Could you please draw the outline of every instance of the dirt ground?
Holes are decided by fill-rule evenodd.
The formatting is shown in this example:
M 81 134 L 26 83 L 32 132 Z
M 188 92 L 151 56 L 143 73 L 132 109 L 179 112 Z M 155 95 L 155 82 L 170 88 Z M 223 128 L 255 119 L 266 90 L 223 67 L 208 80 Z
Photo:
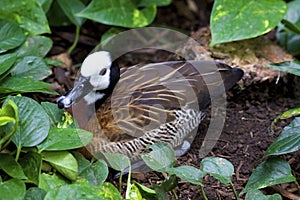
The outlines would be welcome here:
M 300 105 L 299 96 L 296 91 L 297 87 L 294 83 L 295 77 L 289 75 L 284 78 L 281 78 L 277 84 L 275 80 L 269 81 L 257 82 L 246 86 L 238 85 L 228 92 L 228 101 L 225 125 L 220 138 L 213 149 L 207 156 L 219 156 L 227 159 L 235 166 L 235 173 L 233 177 L 234 184 L 238 192 L 243 189 L 252 171 L 262 160 L 263 155 L 268 146 L 275 140 L 283 126 L 289 122 L 287 121 L 281 122 L 273 133 L 270 128 L 272 122 L 277 115 L 288 109 Z M 204 11 L 197 15 L 191 12 L 183 14 L 177 10 L 181 5 L 176 4 L 168 8 L 160 8 L 155 23 L 167 25 L 185 29 L 187 32 L 191 32 L 200 25 L 207 23 L 207 15 Z M 81 37 L 77 48 L 71 56 L 74 63 L 80 63 L 99 41 L 101 34 L 109 27 L 102 25 L 98 25 L 90 22 L 83 27 Z M 198 154 L 205 132 L 209 123 L 209 116 L 200 126 L 197 136 L 194 141 L 190 150 L 186 155 L 178 159 L 177 165 L 190 165 L 198 167 L 201 159 Z M 234 195 L 229 185 L 224 185 L 208 176 L 204 179 L 205 191 L 209 199 L 234 199 Z M 54 30 L 51 36 L 54 41 L 54 47 L 51 52 L 51 56 L 64 52 L 71 42 L 74 37 L 72 28 L 68 27 Z M 55 83 L 58 90 L 62 93 L 71 87 L 74 73 L 65 73 L 70 69 L 55 68 L 53 76 L 48 79 L 49 82 Z M 180 199 L 201 199 L 199 187 L 191 184 L 180 181 L 178 186 L 175 191 Z M 134 179 L 147 186 L 160 182 L 165 179 L 164 175 L 159 173 L 152 172 L 142 175 L 133 175 Z M 300 182 L 300 155 L 295 153 L 283 157 L 290 162 L 295 176 Z M 279 187 L 288 191 L 296 187 L 292 184 L 284 184 Z M 278 192 L 279 188 L 275 187 L 262 190 L 268 194 Z M 204 18 L 203 23 L 199 22 L 200 18 Z M 170 198 L 174 200 L 174 195 L 170 194 Z M 65 89 L 60 89 L 63 83 Z M 162 59 L 166 56 L 162 54 Z M 55 101 L 55 96 L 51 101 Z M 174 9 L 178 11 L 174 13 Z

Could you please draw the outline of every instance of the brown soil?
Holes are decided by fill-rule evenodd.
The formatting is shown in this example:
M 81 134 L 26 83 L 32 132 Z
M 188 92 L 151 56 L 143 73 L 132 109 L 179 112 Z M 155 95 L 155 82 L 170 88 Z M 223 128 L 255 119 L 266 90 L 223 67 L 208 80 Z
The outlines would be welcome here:
M 299 96 L 295 93 L 296 87 L 293 83 L 296 78 L 292 76 L 285 76 L 285 78 L 281 78 L 277 84 L 276 80 L 268 81 L 260 81 L 242 86 L 237 86 L 228 93 L 228 102 L 226 120 L 223 131 L 220 138 L 213 149 L 207 156 L 219 156 L 227 159 L 235 166 L 235 173 L 233 177 L 234 184 L 238 192 L 243 189 L 253 169 L 261 163 L 264 153 L 267 148 L 276 138 L 280 132 L 282 126 L 289 122 L 283 122 L 273 133 L 270 129 L 271 123 L 277 115 L 288 109 L 299 105 Z M 100 39 L 101 34 L 108 28 L 98 24 L 91 23 L 84 26 L 82 35 L 78 46 L 71 56 L 74 63 L 82 62 L 83 58 L 90 52 Z M 173 9 L 178 9 L 179 5 L 168 8 L 163 8 L 159 9 L 158 16 L 156 23 L 171 25 L 191 31 L 198 23 L 191 23 L 190 15 L 193 20 L 199 20 L 200 16 L 190 13 L 189 16 L 176 15 Z M 204 123 L 200 125 L 198 134 L 189 152 L 184 156 L 178 159 L 177 165 L 191 165 L 199 168 L 199 164 L 202 158 L 197 154 L 201 146 L 205 131 L 209 122 L 209 118 L 206 118 Z M 233 193 L 229 185 L 224 185 L 215 180 L 211 177 L 207 176 L 204 181 L 205 191 L 209 199 L 234 199 Z M 56 68 L 54 75 L 47 80 L 55 84 L 55 89 L 61 93 L 63 93 L 72 86 L 74 67 L 64 69 Z M 69 28 L 55 29 L 51 37 L 56 41 L 51 53 L 52 55 L 64 52 L 74 37 Z M 178 187 L 174 190 L 180 199 L 202 199 L 200 192 L 199 187 L 185 182 L 179 181 Z M 134 179 L 147 186 L 151 187 L 152 184 L 159 183 L 165 179 L 164 174 L 153 172 L 145 174 L 133 175 Z M 295 153 L 285 156 L 286 160 L 289 160 L 294 174 L 300 182 L 300 155 Z M 295 188 L 294 184 L 280 185 L 286 192 L 290 188 Z M 271 195 L 276 189 L 275 188 L 269 188 L 263 191 Z M 163 53 L 160 58 L 155 57 L 154 62 L 166 57 Z M 170 193 L 170 198 L 174 200 L 174 195 Z M 55 97 L 51 97 L 50 101 L 55 101 Z M 176 20 L 176 17 L 180 17 L 181 21 Z M 67 71 L 72 71 L 68 75 Z

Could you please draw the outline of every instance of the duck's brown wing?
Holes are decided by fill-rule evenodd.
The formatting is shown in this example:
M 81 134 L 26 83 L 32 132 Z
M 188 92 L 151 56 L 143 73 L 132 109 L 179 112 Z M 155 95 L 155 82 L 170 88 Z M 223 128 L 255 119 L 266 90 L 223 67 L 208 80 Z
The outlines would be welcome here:
M 144 65 L 139 65 L 121 69 L 121 77 L 112 94 L 98 110 L 96 115 L 87 125 L 86 129 L 94 133 L 98 141 L 112 142 L 127 141 L 140 137 L 146 133 L 158 127 L 175 119 L 175 115 L 174 110 L 179 110 L 185 106 L 191 107 L 195 110 L 202 110 L 210 103 L 210 95 L 215 96 L 224 92 L 223 80 L 231 82 L 224 87 L 230 87 L 237 81 L 232 72 L 229 66 L 209 61 L 189 61 L 191 62 L 180 61 L 170 62 Z

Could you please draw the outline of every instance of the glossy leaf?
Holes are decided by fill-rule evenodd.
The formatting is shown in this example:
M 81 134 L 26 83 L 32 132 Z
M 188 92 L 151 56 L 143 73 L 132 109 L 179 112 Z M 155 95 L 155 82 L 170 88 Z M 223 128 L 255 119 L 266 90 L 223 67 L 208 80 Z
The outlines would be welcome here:
M 36 80 L 30 78 L 16 77 L 7 77 L 0 82 L 0 94 L 3 93 L 1 94 L 7 93 L 5 94 L 14 93 L 22 93 L 35 92 L 39 92 L 51 94 L 57 94 L 55 91 L 51 90 L 50 91 L 51 84 L 44 82 Z
M 19 114 L 19 121 L 18 128 L 16 132 L 12 137 L 12 141 L 18 146 L 25 147 L 30 147 L 35 146 L 41 142 L 47 137 L 50 126 L 50 122 L 46 113 L 42 107 L 38 103 L 32 99 L 27 97 L 17 96 L 11 96 L 7 98 L 13 101 L 17 105 Z
M 59 0 L 57 1 L 60 6 L 60 7 L 64 12 L 64 13 L 73 24 L 77 26 L 81 26 L 84 22 L 85 20 L 79 17 L 75 16 L 75 14 L 79 12 L 85 8 L 85 5 L 79 0 Z
M 299 55 L 300 53 L 300 47 L 299 49 L 300 43 L 300 36 L 298 32 L 300 28 L 300 5 L 299 0 L 295 0 L 287 3 L 287 12 L 284 18 L 281 23 L 278 24 L 278 27 L 276 33 L 277 40 L 279 41 L 279 44 L 293 55 Z
M 77 16 L 89 19 L 105 24 L 130 28 L 143 27 L 149 25 L 153 21 L 156 14 L 156 4 L 150 4 L 149 6 L 139 9 L 137 5 L 131 0 L 118 0 L 104 1 L 92 0 L 88 6 L 83 10 L 77 14 Z
M 50 163 L 53 168 L 54 168 L 64 176 L 69 179 L 73 181 L 76 180 L 78 172 L 78 165 L 76 160 L 71 153 L 70 153 L 66 151 L 57 151 L 49 152 L 46 151 L 42 152 L 42 159 Z
M 41 57 L 31 56 L 26 56 L 19 62 L 18 62 L 12 70 L 11 73 L 12 76 L 20 76 L 24 78 L 30 78 L 38 80 L 46 79 L 44 78 L 48 77 L 51 73 L 52 75 L 52 71 L 44 61 Z
M 122 198 L 118 191 L 112 184 L 106 183 L 100 186 L 92 186 L 86 183 L 77 183 L 75 184 L 65 185 L 55 189 L 49 191 L 46 195 L 44 199 L 45 200 L 55 200 L 68 199 L 71 197 L 73 198 L 71 199 L 91 200 L 95 199 L 100 200 L 121 200 Z
M 43 10 L 38 3 L 34 0 L 1 0 L 0 3 L 0 17 L 15 24 L 16 24 L 25 29 L 32 34 L 35 35 L 46 33 L 50 33 L 50 29 L 44 12 Z
M 170 174 L 174 174 L 180 178 L 184 181 L 194 184 L 203 186 L 202 181 L 203 178 L 206 174 L 200 170 L 192 166 L 178 166 L 180 167 L 172 168 L 166 171 Z
M 91 164 L 83 170 L 81 172 L 79 175 L 80 177 L 84 178 L 92 185 L 102 185 L 106 179 L 109 173 L 107 165 L 103 160 L 99 160 L 93 163 L 89 163 Z
M 38 153 L 30 151 L 31 152 L 26 153 L 19 161 L 19 162 L 22 167 L 24 172 L 28 179 L 26 181 L 34 184 L 37 185 L 39 184 L 39 179 L 41 171 L 42 159 L 41 155 Z
M 292 175 L 290 165 L 284 160 L 280 158 L 271 158 L 262 163 L 254 170 L 253 171 L 244 189 L 241 193 L 242 194 L 247 192 L 251 190 L 254 190 L 264 188 L 272 185 L 289 182 L 292 182 L 296 180 L 294 176 Z
M 22 58 L 23 57 L 28 56 L 45 57 L 52 47 L 53 42 L 52 41 L 50 38 L 43 36 L 28 36 L 26 40 L 23 45 L 18 48 L 16 52 L 18 53 L 18 57 Z
M 122 171 L 130 166 L 130 161 L 128 157 L 122 154 L 114 153 L 103 153 L 103 154 L 107 160 L 109 165 L 114 169 L 118 171 Z
M 89 160 L 88 160 L 83 156 L 84 155 L 76 151 L 75 151 L 71 153 L 73 154 L 72 155 L 76 158 L 78 165 L 78 173 L 79 175 L 85 170 L 90 167 L 90 163 L 91 164 Z
M 163 143 L 160 142 L 149 146 L 152 150 L 151 152 L 143 155 L 142 154 L 142 158 L 146 164 L 147 165 L 152 169 L 159 172 L 162 172 L 169 168 L 173 167 L 176 159 L 175 157 L 175 153 L 173 149 L 167 145 Z
M 45 195 L 46 195 L 46 191 L 40 188 L 36 187 L 33 187 L 29 188 L 26 192 L 26 196 L 25 194 L 24 200 L 40 200 L 44 199 Z
M 60 175 L 59 175 L 55 173 L 51 175 L 49 174 L 43 173 L 40 175 L 40 179 L 38 187 L 48 192 L 49 191 L 53 189 L 58 188 L 64 185 L 70 184 L 70 181 L 66 179 Z
M 300 149 L 300 117 L 296 117 L 290 124 L 285 127 L 284 128 L 277 139 L 269 146 L 265 154 L 265 156 L 276 155 L 280 155 L 297 151 Z
M 1 169 L 6 173 L 13 178 L 20 179 L 27 179 L 27 178 L 24 173 L 22 168 L 19 163 L 15 161 L 14 157 L 10 156 L 12 155 L 4 154 L 0 154 L 0 169 Z
M 259 190 L 251 190 L 249 191 L 248 191 L 246 195 L 245 200 L 254 200 L 252 199 L 259 200 L 282 200 L 281 196 L 278 194 L 269 195 L 265 195 Z
M 3 55 L 0 55 L 0 81 L 9 74 L 10 70 L 12 69 L 13 65 L 15 62 L 17 57 L 15 56 L 18 54 L 14 53 L 7 53 Z
M 22 181 L 18 179 L 10 179 L 10 180 L 0 183 L 0 194 L 1 194 L 0 198 L 4 200 L 20 200 L 24 198 L 26 190 L 25 183 Z
M 0 20 L 0 53 L 5 52 L 8 50 L 13 49 L 19 46 L 24 42 L 26 37 L 21 28 L 11 23 L 7 22 L 3 20 Z
M 72 23 L 69 19 L 65 14 L 58 3 L 58 1 L 53 1 L 49 10 L 47 13 L 47 15 L 49 22 L 50 26 L 67 26 L 72 25 Z
M 2 106 L 2 107 L 0 110 L 0 125 L 1 129 L 0 134 L 0 150 L 2 149 L 2 145 L 10 139 L 17 129 L 18 125 L 18 110 L 17 106 L 13 101 L 9 100 L 7 100 L 6 104 Z
M 293 74 L 299 76 L 300 76 L 300 62 L 296 61 L 288 61 L 279 63 L 274 63 L 267 65 L 277 70 Z
M 49 117 L 51 121 L 52 125 L 56 126 L 61 123 L 62 125 L 63 121 L 64 113 L 65 112 L 63 109 L 59 109 L 57 105 L 58 104 L 47 102 L 42 102 L 41 104 L 44 110 L 45 110 Z
M 143 0 L 139 1 L 139 2 L 138 6 L 142 7 L 143 6 L 148 6 L 152 4 L 154 4 L 158 6 L 166 6 L 170 4 L 171 4 L 172 0 Z
M 231 178 L 234 172 L 234 168 L 232 164 L 227 160 L 223 158 L 217 157 L 207 157 L 203 159 L 200 164 L 200 170 L 204 172 L 202 173 L 207 173 L 209 174 L 221 182 L 221 183 L 226 184 L 231 183 Z
M 92 140 L 93 136 L 93 134 L 87 131 L 81 129 L 71 128 L 58 128 L 52 127 L 49 132 L 48 136 L 42 143 L 37 146 L 40 152 L 45 150 L 50 151 L 54 151 L 69 150 L 82 147 L 86 145 Z
M 216 0 L 214 3 L 212 12 L 210 20 L 211 25 L 212 39 L 211 44 L 214 45 L 218 43 L 222 43 L 245 39 L 256 37 L 263 34 L 268 32 L 276 26 L 280 21 L 283 17 L 286 11 L 286 3 L 281 0 L 262 0 L 258 1 L 254 0 Z
M 130 188 L 130 189 L 127 199 L 136 200 L 143 200 L 142 194 L 141 193 L 138 187 L 134 184 L 132 184 Z

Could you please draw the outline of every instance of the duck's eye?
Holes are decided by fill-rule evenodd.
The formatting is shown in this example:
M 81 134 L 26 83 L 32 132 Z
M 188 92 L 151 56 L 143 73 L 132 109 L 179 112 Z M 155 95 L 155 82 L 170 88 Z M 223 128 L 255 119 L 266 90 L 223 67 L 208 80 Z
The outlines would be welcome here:
M 99 72 L 99 76 L 100 75 L 102 76 L 106 74 L 107 70 L 108 69 L 104 68 Z

